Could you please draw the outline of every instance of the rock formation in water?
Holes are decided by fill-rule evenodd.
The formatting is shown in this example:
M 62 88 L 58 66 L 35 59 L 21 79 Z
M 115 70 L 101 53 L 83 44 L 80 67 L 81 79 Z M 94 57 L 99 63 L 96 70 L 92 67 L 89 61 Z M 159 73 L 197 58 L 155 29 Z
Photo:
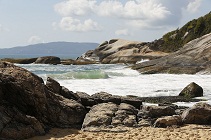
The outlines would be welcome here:
M 146 74 L 163 73 L 173 73 L 180 74 L 184 73 L 186 74 L 205 73 L 210 73 L 211 71 L 211 33 L 210 33 L 187 43 L 186 45 L 176 52 L 163 57 L 158 59 L 153 60 L 139 64 L 133 66 L 132 68 Z
M 112 63 L 133 63 L 133 64 L 144 59 L 153 59 L 168 55 L 168 54 L 157 50 L 154 46 L 158 46 L 161 42 L 160 41 L 148 42 L 143 42 L 131 41 L 120 39 L 111 39 L 113 40 L 103 42 L 102 44 L 97 47 L 94 51 L 90 51 L 88 52 L 83 56 L 81 58 L 95 61 L 98 60 L 102 63 L 107 63 L 105 64 Z

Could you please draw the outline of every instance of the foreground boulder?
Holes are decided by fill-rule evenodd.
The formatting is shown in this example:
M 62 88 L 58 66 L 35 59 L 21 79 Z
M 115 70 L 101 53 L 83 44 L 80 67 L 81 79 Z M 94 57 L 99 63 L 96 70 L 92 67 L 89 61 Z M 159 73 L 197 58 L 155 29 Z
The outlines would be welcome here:
M 179 94 L 179 96 L 182 96 L 190 98 L 199 97 L 203 96 L 203 91 L 202 87 L 201 87 L 195 83 L 193 82 L 191 83 L 184 88 Z
M 28 71 L 22 68 L 16 66 L 10 63 L 2 62 L 0 60 L 0 124 L 0 134 L 1 138 L 10 139 L 23 139 L 31 137 L 36 135 L 40 135 L 45 133 L 45 128 L 49 126 L 54 127 L 81 127 L 86 111 L 83 105 L 72 99 L 68 99 L 63 97 L 60 93 L 54 93 L 58 91 L 51 90 L 45 86 L 43 80 L 39 77 Z
M 203 102 L 195 104 L 193 107 L 192 107 L 184 111 L 182 115 L 182 119 L 184 123 L 189 124 L 203 124 L 210 125 L 211 123 L 211 105 L 206 103 L 201 103 Z
M 127 131 L 128 127 L 137 127 L 137 120 L 136 118 L 138 110 L 133 106 L 128 104 L 122 103 L 119 105 L 115 104 L 110 102 L 111 103 L 103 103 L 96 105 L 94 105 L 88 113 L 87 113 L 85 118 L 83 124 L 82 130 L 89 131 L 102 131 L 119 132 Z
M 37 60 L 33 63 L 40 64 L 61 64 L 61 61 L 59 57 L 51 56 L 44 56 L 46 57 L 41 57 L 37 58 Z

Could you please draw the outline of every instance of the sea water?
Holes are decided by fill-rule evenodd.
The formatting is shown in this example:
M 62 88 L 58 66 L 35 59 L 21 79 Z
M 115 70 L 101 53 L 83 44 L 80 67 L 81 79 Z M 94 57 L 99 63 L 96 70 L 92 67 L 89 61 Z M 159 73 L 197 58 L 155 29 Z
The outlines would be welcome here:
M 107 92 L 114 95 L 133 95 L 142 97 L 165 96 L 177 96 L 183 88 L 193 81 L 202 87 L 204 91 L 204 95 L 203 99 L 206 99 L 208 103 L 211 103 L 211 75 L 204 75 L 198 74 L 192 75 L 182 74 L 178 75 L 174 74 L 151 74 L 147 75 L 145 74 L 141 74 L 137 71 L 129 68 L 125 65 L 118 64 L 105 64 L 83 65 L 58 65 L 36 64 L 16 64 L 19 66 L 25 68 L 43 78 L 44 82 L 49 77 L 53 78 L 59 82 L 63 86 L 74 92 L 78 91 L 87 93 L 91 95 L 102 91 Z M 178 105 L 192 106 L 195 103 L 185 103 L 179 102 Z

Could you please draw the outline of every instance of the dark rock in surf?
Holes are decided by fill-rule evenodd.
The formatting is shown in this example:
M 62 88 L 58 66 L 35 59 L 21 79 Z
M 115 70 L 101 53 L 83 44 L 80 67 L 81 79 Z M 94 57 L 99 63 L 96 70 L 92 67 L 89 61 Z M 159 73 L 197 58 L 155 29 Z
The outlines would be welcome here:
M 179 96 L 182 96 L 190 98 L 199 97 L 203 96 L 203 91 L 202 87 L 201 87 L 195 83 L 193 82 L 191 83 L 184 88 L 179 94 Z
M 42 57 L 36 58 L 38 59 L 34 62 L 37 64 L 51 64 L 56 65 L 57 64 L 61 64 L 61 61 L 59 57 L 51 56 L 44 56 L 46 57 Z

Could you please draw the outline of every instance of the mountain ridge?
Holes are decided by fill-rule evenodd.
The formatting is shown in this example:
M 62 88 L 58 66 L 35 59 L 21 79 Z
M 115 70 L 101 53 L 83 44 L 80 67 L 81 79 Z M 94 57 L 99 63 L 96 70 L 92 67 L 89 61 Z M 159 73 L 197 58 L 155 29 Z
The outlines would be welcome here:
M 89 50 L 91 50 L 95 48 L 99 45 L 98 43 L 80 42 L 70 42 L 58 41 L 60 42 L 56 42 L 42 43 L 36 44 L 24 46 L 20 46 L 9 48 L 4 48 L 0 49 L 0 55 L 5 55 L 3 56 L 10 55 L 19 55 L 21 56 L 28 55 L 29 58 L 31 54 L 32 56 L 30 57 L 35 57 L 51 55 L 62 55 L 66 56 L 75 57 L 79 56 Z

